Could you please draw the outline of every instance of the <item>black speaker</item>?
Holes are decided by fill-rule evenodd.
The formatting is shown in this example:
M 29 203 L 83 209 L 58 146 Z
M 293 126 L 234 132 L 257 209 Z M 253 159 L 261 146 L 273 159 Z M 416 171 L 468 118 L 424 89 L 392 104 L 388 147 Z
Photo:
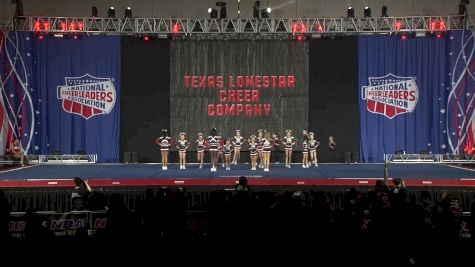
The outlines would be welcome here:
M 360 153 L 358 152 L 351 152 L 351 162 L 354 163 L 359 163 L 360 161 Z
M 123 158 L 123 162 L 126 163 L 132 162 L 131 161 L 131 152 L 124 152 Z
M 344 152 L 344 162 L 347 163 L 351 163 L 351 152 Z
M 131 152 L 131 162 L 134 163 L 138 163 L 138 153 L 136 152 Z

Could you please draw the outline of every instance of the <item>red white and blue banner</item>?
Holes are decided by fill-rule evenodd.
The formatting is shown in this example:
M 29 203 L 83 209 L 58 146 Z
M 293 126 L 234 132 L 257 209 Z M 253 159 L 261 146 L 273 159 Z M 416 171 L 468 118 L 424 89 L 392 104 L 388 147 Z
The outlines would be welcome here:
M 48 36 L 42 39 L 37 38 L 34 33 L 13 32 L 9 33 L 0 33 L 0 123 L 2 127 L 0 135 L 0 152 L 8 153 L 14 138 L 21 138 L 24 154 L 51 154 L 56 151 L 66 154 L 74 154 L 81 151 L 91 154 L 98 154 L 99 162 L 117 162 L 119 157 L 120 95 L 120 36 L 82 36 L 80 40 Z
M 358 41 L 359 49 L 360 118 L 361 140 L 361 156 L 363 162 L 382 162 L 385 154 L 391 154 L 401 150 L 407 153 L 461 154 L 470 153 L 475 149 L 474 133 L 475 63 L 474 51 L 475 51 L 474 33 L 470 31 L 454 31 L 444 33 L 441 39 L 434 36 L 409 38 L 404 40 L 397 36 L 360 36 Z

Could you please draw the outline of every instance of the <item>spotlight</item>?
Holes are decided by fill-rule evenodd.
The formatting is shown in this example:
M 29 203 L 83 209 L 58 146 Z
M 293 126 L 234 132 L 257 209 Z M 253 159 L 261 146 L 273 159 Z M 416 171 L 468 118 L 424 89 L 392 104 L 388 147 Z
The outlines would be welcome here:
M 115 9 L 112 5 L 110 8 L 109 6 L 108 13 L 108 18 L 115 18 Z
M 364 9 L 364 17 L 371 17 L 371 9 L 367 6 L 365 6 Z
M 407 40 L 407 35 L 405 34 L 404 33 L 401 37 L 401 38 L 403 41 Z
M 129 6 L 127 8 L 126 6 L 125 12 L 125 16 L 123 17 L 128 18 L 132 18 L 132 10 L 130 6 Z
M 220 19 L 224 19 L 227 18 L 227 15 L 226 2 L 222 1 L 218 1 L 217 3 L 216 1 L 216 6 L 220 7 Z
M 207 11 L 209 13 L 211 13 L 213 9 L 210 7 L 209 7 Z
M 270 7 L 269 8 L 261 10 L 261 18 L 269 18 L 269 13 L 271 13 L 271 11 L 272 11 Z
M 93 6 L 91 12 L 92 15 L 90 16 L 94 18 L 97 17 L 98 17 L 98 10 L 96 6 Z
M 350 6 L 349 8 L 348 6 L 347 14 L 347 18 L 353 18 L 355 17 L 355 13 L 353 8 Z
M 79 40 L 80 38 L 81 37 L 77 34 L 74 34 L 73 37 L 74 40 Z
M 442 37 L 442 33 L 437 33 L 436 37 L 439 39 L 443 38 Z
M 381 17 L 388 17 L 388 10 L 387 6 L 383 6 L 381 12 L 382 13 Z
M 41 33 L 39 33 L 38 35 L 37 33 L 37 38 L 42 41 L 43 40 L 45 39 L 45 35 Z
M 253 18 L 257 18 L 258 20 L 260 13 L 259 15 L 260 5 L 260 1 L 255 1 L 254 5 L 253 6 Z
M 148 35 L 144 35 L 143 37 L 143 41 L 146 42 L 147 42 L 151 39 L 150 38 Z

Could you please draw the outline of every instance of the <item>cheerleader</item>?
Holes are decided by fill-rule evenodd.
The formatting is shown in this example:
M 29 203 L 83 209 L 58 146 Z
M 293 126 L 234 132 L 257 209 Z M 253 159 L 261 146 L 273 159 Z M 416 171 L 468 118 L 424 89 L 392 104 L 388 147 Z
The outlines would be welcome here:
M 190 144 L 189 143 L 186 139 L 186 134 L 183 132 L 182 131 L 179 135 L 178 141 L 176 143 L 176 148 L 178 149 L 179 153 L 180 170 L 181 169 L 186 169 L 186 152 Z
M 316 140 L 314 138 L 314 134 L 315 133 L 311 132 L 309 134 L 308 146 L 310 157 L 310 166 L 312 162 L 313 163 L 314 163 L 317 168 L 318 166 L 317 153 L 317 149 L 320 143 Z
M 168 133 L 166 129 L 162 129 L 162 133 L 161 137 L 157 138 L 155 141 L 156 144 L 160 146 L 161 155 L 162 165 L 162 170 L 167 170 L 168 161 L 169 151 L 171 144 L 172 140 L 171 139 L 168 135 Z
M 286 134 L 282 141 L 284 145 L 285 149 L 285 167 L 287 168 L 291 168 L 291 163 L 293 146 L 295 145 L 296 141 L 296 140 L 292 135 L 292 134 L 291 130 L 286 130 Z
M 308 165 L 308 142 L 305 145 L 306 147 L 307 145 L 307 149 L 304 148 L 304 142 L 303 144 L 302 142 L 302 156 L 303 154 L 302 161 L 302 168 L 306 168 Z M 308 130 L 304 129 L 303 131 L 302 129 L 302 133 L 303 139 L 302 137 L 303 142 L 307 141 L 308 141 L 308 134 Z M 303 162 L 306 161 L 306 163 Z
M 236 166 L 240 159 L 240 152 L 241 146 L 243 143 L 244 138 L 241 135 L 240 130 L 236 130 L 236 134 L 233 139 L 232 143 L 234 147 L 234 151 L 233 162 L 234 166 L 235 164 Z
M 263 168 L 263 156 L 262 151 L 263 153 L 262 141 L 264 133 L 264 130 L 260 129 L 259 128 L 257 138 L 256 140 L 258 145 L 257 149 L 259 161 L 259 168 Z
M 258 144 L 256 140 L 256 136 L 255 135 L 251 135 L 248 141 L 248 145 L 251 161 L 251 170 L 256 170 L 257 164 L 257 152 Z
M 226 170 L 232 170 L 230 169 L 231 161 L 231 155 L 233 148 L 231 143 L 231 139 L 227 139 L 224 145 L 223 146 L 223 152 L 225 160 L 226 168 Z
M 214 172 L 217 170 L 218 160 L 218 151 L 220 144 L 221 138 L 222 137 L 218 136 L 216 128 L 213 128 L 210 133 L 208 137 L 208 142 L 210 154 L 211 162 L 211 171 Z
M 269 171 L 270 161 L 271 152 L 273 144 L 273 141 L 272 141 L 270 132 L 266 132 L 262 140 L 262 144 L 263 150 L 262 155 L 263 153 L 263 161 L 264 171 Z
M 204 161 L 204 152 L 206 144 L 206 139 L 205 141 L 204 136 L 202 133 L 198 133 L 198 140 L 196 140 L 197 156 L 198 161 L 200 164 L 199 168 L 201 169 L 203 167 Z
M 305 134 L 303 139 L 302 146 L 302 157 L 303 155 L 302 164 L 302 168 L 309 168 L 308 155 L 309 152 L 308 147 L 308 136 L 306 135 Z

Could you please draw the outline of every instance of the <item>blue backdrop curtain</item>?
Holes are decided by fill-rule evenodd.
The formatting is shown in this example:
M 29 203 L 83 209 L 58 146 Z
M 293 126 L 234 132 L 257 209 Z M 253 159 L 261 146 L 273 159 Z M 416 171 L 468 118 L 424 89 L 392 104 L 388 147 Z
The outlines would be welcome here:
M 409 38 L 404 40 L 399 36 L 360 36 L 358 41 L 359 51 L 360 118 L 361 128 L 361 156 L 363 162 L 383 162 L 385 152 L 391 154 L 399 150 L 408 153 L 418 153 L 425 151 L 438 154 L 447 153 L 462 153 L 473 145 L 473 132 L 471 124 L 473 112 L 472 98 L 474 89 L 473 77 L 474 73 L 473 44 L 473 33 L 469 31 L 444 32 L 440 39 L 434 36 Z M 376 101 L 367 95 L 370 85 L 374 88 L 391 83 L 400 87 L 401 92 L 413 86 L 418 88 L 418 100 L 410 101 L 409 105 L 415 105 L 413 109 L 403 106 L 395 108 L 385 102 L 392 97 L 383 91 L 383 100 Z M 393 89 L 386 88 L 386 91 L 397 90 Z
M 80 41 L 69 38 L 55 38 L 50 36 L 40 41 L 33 33 L 3 33 L 0 63 L 2 83 L 2 96 L 6 106 L 13 136 L 21 136 L 23 148 L 28 154 L 50 154 L 57 150 L 63 153 L 73 153 L 84 151 L 89 154 L 98 154 L 99 162 L 117 162 L 119 157 L 120 97 L 120 36 L 81 36 Z M 70 93 L 79 92 L 80 101 L 64 101 L 65 95 L 61 95 L 62 90 Z M 96 85 L 100 84 L 103 91 L 91 91 L 89 87 L 73 87 L 84 85 Z M 90 103 L 96 103 L 98 108 L 92 108 Z M 90 106 L 82 104 L 85 99 Z M 99 101 L 88 101 L 95 98 Z

